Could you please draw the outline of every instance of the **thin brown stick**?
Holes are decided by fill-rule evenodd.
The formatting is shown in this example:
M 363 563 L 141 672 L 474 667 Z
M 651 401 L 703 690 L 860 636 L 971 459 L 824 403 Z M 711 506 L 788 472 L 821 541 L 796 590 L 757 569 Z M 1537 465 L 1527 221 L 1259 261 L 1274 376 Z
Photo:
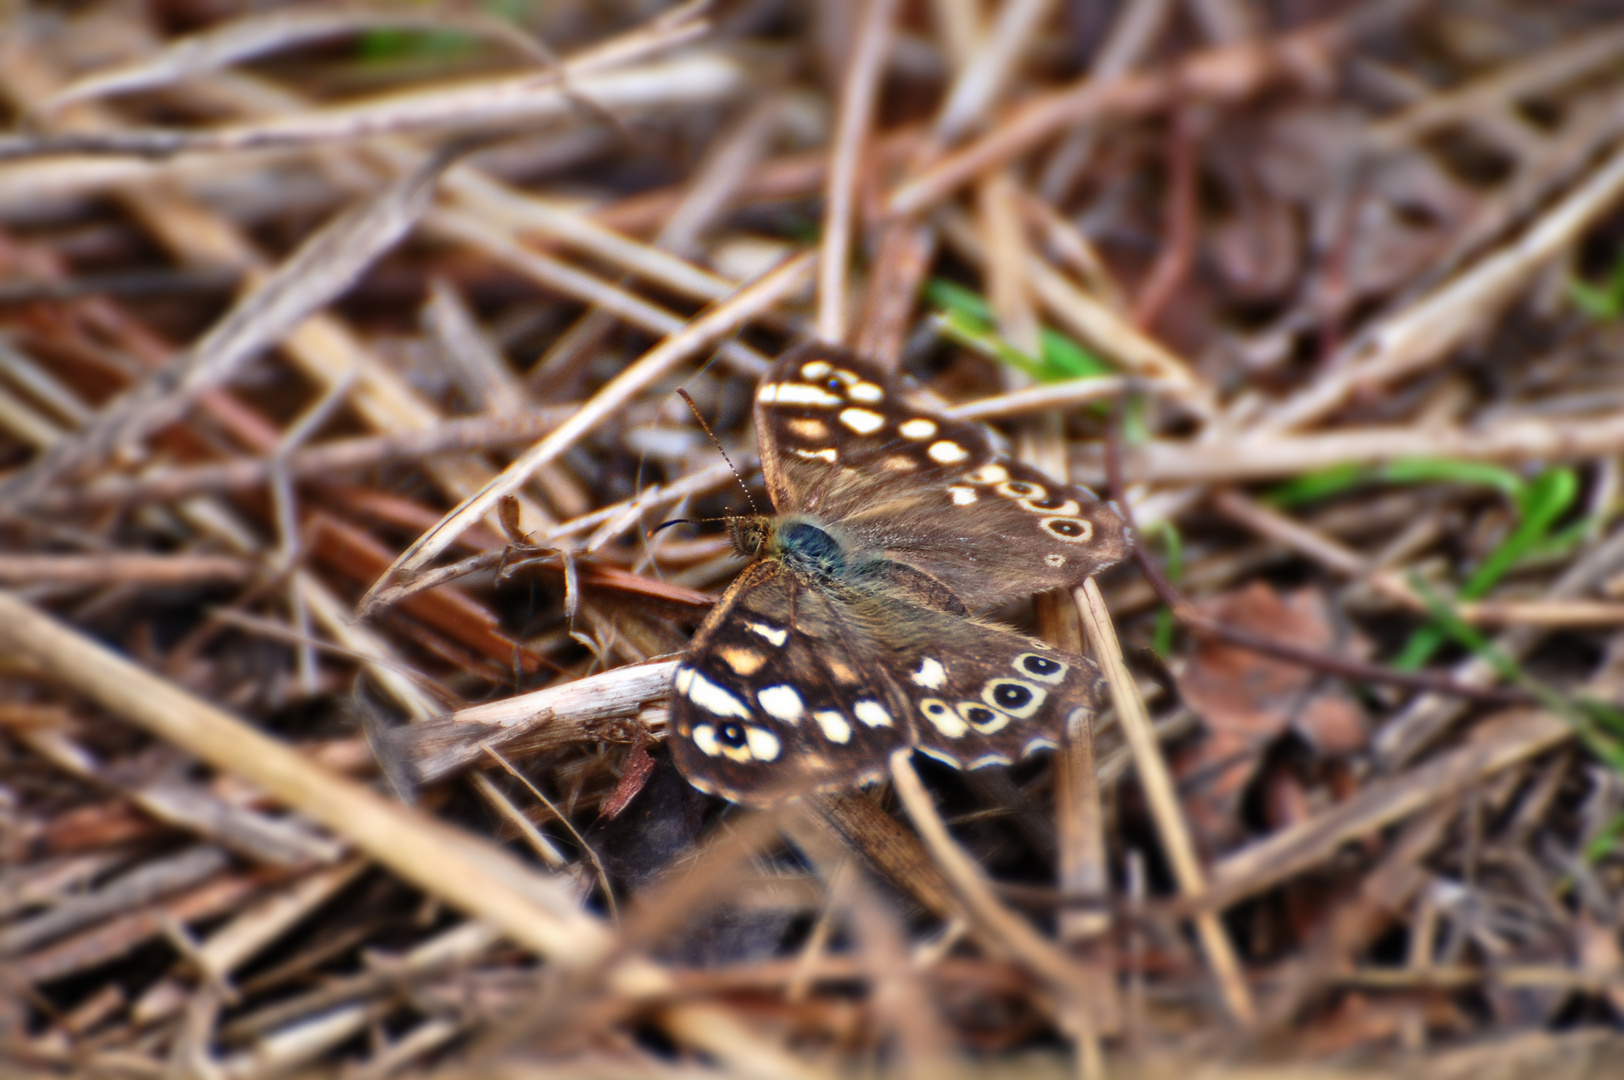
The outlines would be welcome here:
M 1206 877 L 1198 860 L 1159 742 L 1125 663 L 1098 586 L 1089 577 L 1075 595 L 1087 638 L 1110 685 L 1120 725 L 1132 750 L 1141 788 L 1145 793 L 1164 850 L 1183 895 L 1195 903 L 1206 892 Z M 1256 1022 L 1256 1012 L 1252 996 L 1228 935 L 1215 911 L 1206 910 L 1195 917 L 1197 933 L 1231 1018 L 1246 1027 Z
M 1180 595 L 1142 544 L 1134 544 L 1134 561 L 1161 600 L 1182 626 L 1195 633 L 1264 655 L 1351 680 L 1393 686 L 1416 691 L 1441 694 L 1498 705 L 1533 704 L 1536 699 L 1523 690 L 1476 686 L 1437 672 L 1407 672 L 1302 648 L 1209 619 Z M 1117 440 L 1113 434 L 1107 439 L 1106 462 L 1113 501 L 1125 516 L 1130 529 L 1136 529 L 1131 508 L 1126 498 L 1116 452 Z
M 1539 419 L 1505 419 L 1482 430 L 1375 426 L 1304 434 L 1258 433 L 1220 443 L 1151 442 L 1124 451 L 1124 470 L 1129 482 L 1162 484 L 1245 483 L 1294 477 L 1316 470 L 1348 465 L 1374 466 L 1408 458 L 1452 458 L 1477 461 L 1579 461 L 1624 453 L 1624 417 L 1605 414 L 1570 418 L 1561 422 Z M 1103 453 L 1086 448 L 1079 456 L 1079 465 L 1094 476 L 1103 473 Z
M 1134 303 L 1133 323 L 1142 330 L 1149 330 L 1187 277 L 1194 260 L 1197 241 L 1197 211 L 1195 185 L 1195 122 L 1188 108 L 1175 108 L 1171 114 L 1167 156 L 1168 186 L 1166 198 L 1166 230 L 1157 260 Z
M 1107 115 L 1118 116 L 1140 115 L 1162 109 L 1183 93 L 1195 98 L 1227 102 L 1242 100 L 1270 83 L 1302 73 L 1325 69 L 1333 55 L 1360 34 L 1392 20 L 1413 5 L 1408 3 L 1371 5 L 1359 19 L 1328 21 L 1271 41 L 1255 41 L 1200 53 L 1165 71 L 1130 74 L 1104 82 L 1087 81 L 1025 104 L 986 134 L 897 188 L 886 205 L 889 215 L 915 215 L 929 209 L 982 173 L 1018 157 L 1069 125 Z
M 95 555 L 44 555 L 0 554 L 0 583 L 11 585 L 108 585 L 121 584 L 168 585 L 207 581 L 245 582 L 263 570 L 254 561 L 232 556 L 196 554 L 158 555 L 134 552 L 109 552 Z
M 858 9 L 861 13 L 852 55 L 842 83 L 825 203 L 818 287 L 817 334 L 822 340 L 839 345 L 846 339 L 845 292 L 857 172 L 860 157 L 871 123 L 881 74 L 889 43 L 891 26 L 898 0 L 872 0 Z
M 552 461 L 646 386 L 678 364 L 799 288 L 810 274 L 816 259 L 806 252 L 767 273 L 656 346 L 609 382 L 573 417 L 524 454 L 404 551 L 358 605 L 363 613 L 370 609 L 372 595 L 399 575 L 414 573 L 453 542 L 458 535 L 492 510 L 501 498 L 516 491 L 537 468 Z
M 891 757 L 891 775 L 898 797 L 942 872 L 969 913 L 991 937 L 1062 993 L 1075 993 L 1081 989 L 1080 972 L 1070 959 L 998 900 L 975 863 L 952 838 L 911 763 L 911 748 L 898 751 Z
M 480 748 L 526 788 L 572 836 L 591 864 L 598 879 L 612 923 L 619 924 L 619 914 L 614 893 L 606 870 L 596 851 L 563 812 L 520 770 L 509 760 L 486 742 L 481 741 Z
M 316 820 L 430 893 L 494 922 L 514 938 L 564 964 L 589 965 L 602 955 L 607 942 L 602 926 L 581 911 L 560 885 L 512 863 L 509 856 L 471 835 L 456 833 L 347 779 L 328 773 L 291 749 L 42 614 L 10 594 L 0 593 L 0 639 L 9 653 L 34 659 L 42 669 L 100 702 L 111 712 L 227 771 L 240 775 Z
M 123 445 L 129 445 L 179 417 L 203 390 L 219 385 L 317 309 L 324 306 L 405 235 L 429 206 L 440 174 L 472 144 L 461 144 L 437 152 L 419 167 L 360 206 L 336 216 L 238 302 L 193 348 L 154 378 L 125 394 L 82 429 L 0 484 L 0 494 L 9 507 L 20 508 L 51 487 L 53 481 Z

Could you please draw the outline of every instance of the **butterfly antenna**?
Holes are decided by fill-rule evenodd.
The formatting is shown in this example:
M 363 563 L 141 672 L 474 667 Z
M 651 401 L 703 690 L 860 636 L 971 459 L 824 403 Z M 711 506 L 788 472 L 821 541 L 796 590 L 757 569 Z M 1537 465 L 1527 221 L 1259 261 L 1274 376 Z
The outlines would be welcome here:
M 685 524 L 697 524 L 698 520 L 694 519 L 681 518 L 677 519 L 670 519 L 649 530 L 646 535 L 648 539 L 652 539 L 654 536 L 668 528 Z
M 759 516 L 761 512 L 742 476 L 734 465 L 720 442 L 700 412 L 686 389 L 679 388 L 675 391 L 689 407 L 698 423 L 729 467 L 743 491 L 753 513 Z

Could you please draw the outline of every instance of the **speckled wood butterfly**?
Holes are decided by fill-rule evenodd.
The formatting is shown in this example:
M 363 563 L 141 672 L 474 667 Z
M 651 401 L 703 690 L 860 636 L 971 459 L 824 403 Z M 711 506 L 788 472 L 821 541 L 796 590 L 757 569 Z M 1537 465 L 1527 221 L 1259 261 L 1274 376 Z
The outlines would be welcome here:
M 1056 483 L 1036 470 L 996 454 L 985 429 L 910 405 L 900 387 L 856 355 L 815 343 L 786 353 L 758 387 L 754 414 L 766 487 L 777 515 L 729 519 L 733 543 L 751 561 L 704 621 L 674 677 L 670 724 L 673 759 L 696 788 L 736 801 L 764 806 L 805 791 L 862 785 L 884 774 L 892 751 L 908 746 L 961 769 L 1009 763 L 1038 748 L 1053 747 L 1074 708 L 1097 709 L 1099 672 L 1091 662 L 977 617 L 1014 597 L 1074 584 L 1125 557 L 1129 538 L 1115 513 L 1086 489 Z

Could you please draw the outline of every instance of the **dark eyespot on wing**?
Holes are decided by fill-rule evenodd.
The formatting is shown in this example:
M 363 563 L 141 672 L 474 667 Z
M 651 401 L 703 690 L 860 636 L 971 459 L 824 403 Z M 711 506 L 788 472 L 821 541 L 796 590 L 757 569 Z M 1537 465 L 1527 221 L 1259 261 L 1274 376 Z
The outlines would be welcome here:
M 993 693 L 994 700 L 1001 708 L 1010 709 L 1016 709 L 1023 708 L 1031 702 L 1033 695 L 1029 688 L 1015 684 L 1004 683 L 995 686 Z

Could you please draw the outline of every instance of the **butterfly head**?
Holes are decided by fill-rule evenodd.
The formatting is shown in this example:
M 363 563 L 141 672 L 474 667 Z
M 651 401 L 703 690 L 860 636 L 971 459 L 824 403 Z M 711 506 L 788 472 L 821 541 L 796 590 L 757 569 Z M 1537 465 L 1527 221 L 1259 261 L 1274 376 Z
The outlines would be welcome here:
M 775 523 L 772 518 L 762 515 L 739 515 L 726 518 L 730 539 L 737 553 L 746 558 L 755 558 L 766 549 L 775 531 Z

